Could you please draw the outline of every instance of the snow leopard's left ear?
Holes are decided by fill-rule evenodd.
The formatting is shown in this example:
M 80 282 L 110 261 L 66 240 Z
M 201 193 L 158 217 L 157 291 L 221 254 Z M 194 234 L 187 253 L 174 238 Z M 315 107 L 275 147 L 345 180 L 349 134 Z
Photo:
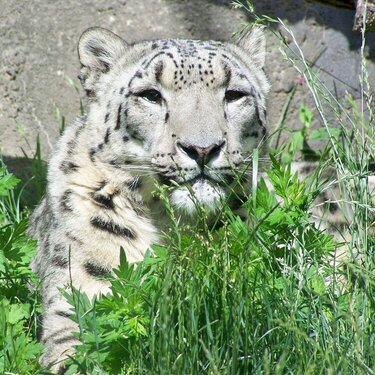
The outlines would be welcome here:
M 266 41 L 264 33 L 259 27 L 253 26 L 251 30 L 243 33 L 239 36 L 235 43 L 238 46 L 244 50 L 250 55 L 252 60 L 258 67 L 263 68 L 265 62 L 266 48 Z
M 117 35 L 106 29 L 98 27 L 93 27 L 84 31 L 79 40 L 78 47 L 78 53 L 81 64 L 81 71 L 79 78 L 84 88 L 89 94 L 94 92 L 94 87 L 100 75 L 109 71 L 115 63 L 124 53 L 127 47 L 127 45 L 125 41 Z

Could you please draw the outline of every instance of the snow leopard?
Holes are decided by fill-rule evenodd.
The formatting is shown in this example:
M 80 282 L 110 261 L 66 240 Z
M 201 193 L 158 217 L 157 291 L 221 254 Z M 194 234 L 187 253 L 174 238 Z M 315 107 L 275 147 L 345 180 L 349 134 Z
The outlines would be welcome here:
M 110 292 L 108 283 L 101 277 L 119 264 L 120 248 L 124 249 L 128 262 L 141 261 L 150 245 L 160 242 L 160 231 L 167 221 L 165 212 L 159 199 L 153 193 L 159 183 L 169 186 L 169 198 L 172 206 L 186 221 L 194 217 L 197 202 L 209 212 L 214 213 L 221 201 L 227 197 L 237 178 L 236 174 L 246 170 L 250 154 L 267 137 L 266 118 L 266 101 L 270 86 L 264 71 L 265 51 L 265 38 L 261 29 L 255 27 L 232 42 L 173 39 L 154 40 L 128 44 L 120 37 L 108 30 L 96 27 L 86 30 L 78 42 L 78 52 L 81 68 L 79 77 L 88 99 L 86 115 L 79 117 L 68 127 L 58 142 L 49 161 L 47 190 L 44 198 L 30 219 L 29 232 L 38 242 L 37 253 L 31 267 L 41 280 L 41 291 L 44 310 L 41 340 L 45 347 L 40 363 L 54 372 L 63 372 L 65 359 L 74 352 L 74 346 L 80 343 L 73 333 L 78 329 L 70 318 L 70 306 L 61 293 L 62 288 L 72 285 L 90 297 Z M 251 178 L 249 173 L 241 173 L 245 180 Z

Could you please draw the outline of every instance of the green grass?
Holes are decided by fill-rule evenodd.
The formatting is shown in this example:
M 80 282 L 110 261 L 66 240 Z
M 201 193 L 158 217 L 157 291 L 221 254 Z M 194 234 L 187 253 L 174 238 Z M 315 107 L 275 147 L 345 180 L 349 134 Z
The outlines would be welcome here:
M 37 326 L 37 315 L 41 313 L 41 309 L 38 294 L 29 290 L 27 285 L 36 287 L 38 283 L 28 266 L 35 251 L 35 242 L 28 239 L 25 233 L 27 226 L 27 215 L 21 212 L 19 195 L 15 192 L 15 188 L 20 181 L 6 171 L 5 167 L 1 162 L 0 167 L 0 218 L 2 224 L 0 230 L 0 373 L 15 373 L 24 374 L 35 373 L 38 368 L 37 359 L 42 346 L 35 341 Z
M 184 228 L 173 215 L 164 187 L 158 191 L 172 217 L 172 225 L 165 237 L 166 247 L 154 247 L 154 254 L 137 265 L 129 265 L 123 255 L 118 269 L 109 277 L 114 295 L 101 297 L 91 301 L 74 289 L 66 296 L 74 308 L 74 318 L 81 328 L 77 334 L 82 342 L 75 357 L 69 360 L 67 373 L 118 374 L 375 374 L 375 240 L 373 232 L 374 215 L 368 183 L 369 164 L 375 160 L 375 136 L 373 126 L 373 104 L 364 66 L 360 77 L 363 95 L 359 106 L 348 96 L 346 103 L 341 103 L 325 88 L 313 66 L 307 62 L 301 50 L 282 43 L 284 55 L 304 78 L 316 103 L 322 126 L 320 130 L 311 131 L 312 113 L 306 106 L 301 107 L 301 126 L 292 132 L 289 142 L 272 150 L 271 164 L 267 173 L 275 191 L 271 193 L 262 179 L 254 179 L 252 194 L 242 202 L 249 216 L 245 222 L 224 206 L 216 226 L 209 225 L 203 210 L 199 210 L 198 226 Z M 29 210 L 19 181 L 7 171 L 2 162 L 0 175 L 0 374 L 42 374 L 37 359 L 43 347 L 37 341 L 40 324 L 41 305 L 38 295 L 38 281 L 27 267 L 37 247 L 25 234 Z M 342 191 L 340 200 L 347 229 L 351 234 L 341 248 L 347 248 L 345 259 L 339 262 L 335 256 L 335 248 L 339 246 L 328 233 L 314 228 L 311 215 L 315 197 L 325 189 L 318 172 L 303 182 L 290 172 L 289 162 L 299 154 L 306 154 L 306 141 L 317 138 L 327 143 L 325 149 L 308 156 L 320 160 L 317 170 L 322 171 L 329 165 L 335 167 L 337 176 L 329 183 Z M 43 165 L 39 151 L 34 159 L 35 190 L 39 198 L 44 188 Z M 255 17 L 256 22 L 278 22 L 294 41 L 293 34 L 281 20 L 273 20 L 266 17 Z M 257 170 L 257 152 L 250 168 Z M 333 116 L 339 126 L 333 127 L 329 119 Z M 250 4 L 237 4 L 252 12 Z

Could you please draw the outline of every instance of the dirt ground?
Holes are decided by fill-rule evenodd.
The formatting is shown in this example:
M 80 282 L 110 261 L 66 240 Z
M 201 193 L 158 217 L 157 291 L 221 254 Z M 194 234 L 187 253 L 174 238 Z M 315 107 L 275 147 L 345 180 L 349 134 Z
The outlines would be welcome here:
M 245 13 L 230 6 L 231 1 L 217 0 L 128 0 L 108 1 L 68 0 L 64 1 L 20 0 L 0 0 L 0 145 L 3 155 L 9 158 L 16 158 L 24 154 L 22 150 L 31 156 L 35 148 L 37 133 L 40 137 L 43 155 L 47 158 L 59 133 L 59 128 L 64 120 L 66 124 L 79 114 L 80 95 L 83 96 L 77 76 L 79 69 L 76 46 L 80 34 L 87 28 L 93 26 L 105 27 L 124 37 L 129 42 L 150 39 L 173 37 L 228 40 L 247 18 Z M 314 61 L 320 70 L 323 82 L 334 91 L 340 99 L 347 91 L 359 99 L 360 48 L 360 36 L 352 31 L 354 11 L 307 2 L 303 0 L 253 0 L 258 13 L 282 18 L 293 30 L 308 60 Z M 298 74 L 282 56 L 279 50 L 279 41 L 270 34 L 268 38 L 267 72 L 273 85 L 269 103 L 269 127 L 275 126 L 291 90 L 298 80 Z M 298 86 L 287 115 L 286 124 L 291 127 L 299 126 L 298 111 L 303 101 L 313 107 L 312 99 L 307 93 L 306 83 Z M 365 53 L 371 83 L 375 88 L 375 34 L 368 36 Z

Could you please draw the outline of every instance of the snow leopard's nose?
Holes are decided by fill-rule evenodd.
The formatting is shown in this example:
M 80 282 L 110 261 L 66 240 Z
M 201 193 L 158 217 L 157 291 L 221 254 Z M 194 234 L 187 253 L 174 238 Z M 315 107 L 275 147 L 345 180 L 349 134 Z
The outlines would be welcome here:
M 198 165 L 202 168 L 212 160 L 216 158 L 220 153 L 221 149 L 222 149 L 225 142 L 218 144 L 212 144 L 207 147 L 201 147 L 193 145 L 189 146 L 184 145 L 180 143 L 177 143 L 177 147 L 184 153 L 192 159 L 196 161 Z

